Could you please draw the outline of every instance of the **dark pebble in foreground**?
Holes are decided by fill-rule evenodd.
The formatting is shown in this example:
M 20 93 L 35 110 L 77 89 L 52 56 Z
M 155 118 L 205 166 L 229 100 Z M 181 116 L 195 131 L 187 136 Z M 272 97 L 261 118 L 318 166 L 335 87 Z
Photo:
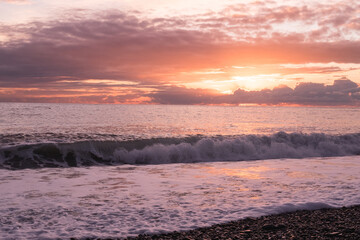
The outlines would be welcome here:
M 325 209 L 315 210 L 311 211 L 305 210 L 282 214 L 265 216 L 258 218 L 247 218 L 242 220 L 229 222 L 224 224 L 219 224 L 208 227 L 200 228 L 188 231 L 178 232 L 172 232 L 164 234 L 154 235 L 143 234 L 136 237 L 130 237 L 126 239 L 131 240 L 166 239 L 179 239 L 183 240 L 200 239 L 287 239 L 352 239 L 356 240 L 360 239 L 360 204 L 359 206 Z

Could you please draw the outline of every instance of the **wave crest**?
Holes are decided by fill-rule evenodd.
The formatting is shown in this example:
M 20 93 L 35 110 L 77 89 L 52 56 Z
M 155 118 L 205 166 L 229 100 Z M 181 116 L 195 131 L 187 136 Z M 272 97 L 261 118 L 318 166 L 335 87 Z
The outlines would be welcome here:
M 356 155 L 360 155 L 360 133 L 341 135 L 328 135 L 320 133 L 307 134 L 279 132 L 270 136 L 252 135 L 246 135 L 226 137 L 224 136 L 208 138 L 202 138 L 198 136 L 183 138 L 148 139 L 128 141 L 89 141 L 70 143 L 46 143 L 0 148 L 0 168 L 11 169 L 16 169 L 50 167 L 69 167 L 103 165 L 134 164 L 155 164 L 231 161 L 289 158 L 324 157 Z

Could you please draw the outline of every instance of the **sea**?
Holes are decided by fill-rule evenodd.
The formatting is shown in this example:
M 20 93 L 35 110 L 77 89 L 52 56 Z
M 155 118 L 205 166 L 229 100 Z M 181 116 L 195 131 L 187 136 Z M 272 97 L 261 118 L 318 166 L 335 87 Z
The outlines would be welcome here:
M 0 103 L 0 239 L 14 239 L 121 238 L 143 234 L 151 234 L 187 230 L 240 219 L 300 210 L 360 205 L 360 109 L 347 107 L 229 106 L 137 105 L 48 104 L 40 103 Z

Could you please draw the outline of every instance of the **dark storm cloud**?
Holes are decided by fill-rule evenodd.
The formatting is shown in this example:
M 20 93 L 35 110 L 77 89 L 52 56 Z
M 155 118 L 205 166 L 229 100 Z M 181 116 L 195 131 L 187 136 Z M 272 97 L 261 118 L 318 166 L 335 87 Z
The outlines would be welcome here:
M 246 91 L 242 89 L 238 89 L 231 95 L 221 95 L 214 93 L 208 93 L 203 89 L 171 88 L 148 95 L 157 103 L 168 104 L 232 104 L 236 105 L 241 104 L 256 104 L 275 105 L 282 104 L 307 105 L 330 106 L 360 106 L 360 89 L 357 84 L 347 79 L 342 79 L 340 80 L 335 80 L 333 85 L 326 85 L 318 83 L 300 83 L 293 89 L 286 86 L 280 86 L 273 89 L 264 89 L 260 91 Z

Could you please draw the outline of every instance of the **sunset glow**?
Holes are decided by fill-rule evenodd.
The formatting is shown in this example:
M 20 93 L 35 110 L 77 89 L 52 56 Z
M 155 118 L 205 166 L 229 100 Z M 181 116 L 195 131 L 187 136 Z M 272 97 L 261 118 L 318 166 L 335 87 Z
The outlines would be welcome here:
M 360 239 L 360 137 L 360 0 L 269 0 L 0 0 L 0 239 L 334 239 Z
M 294 105 L 347 105 L 360 106 L 360 41 L 360 4 L 356 1 L 306 1 L 300 4 L 295 1 L 273 1 L 269 2 L 228 0 L 224 1 L 167 1 L 163 0 L 137 1 L 86 1 L 2 0 L 0 4 L 0 101 L 41 102 L 177 104 L 220 104 L 240 105 L 245 104 Z M 307 95 L 307 90 L 297 91 L 308 87 L 314 91 L 315 86 L 316 94 Z M 243 91 L 250 96 L 238 96 Z M 278 89 L 287 90 L 278 95 Z M 192 96 L 193 101 L 185 100 Z

